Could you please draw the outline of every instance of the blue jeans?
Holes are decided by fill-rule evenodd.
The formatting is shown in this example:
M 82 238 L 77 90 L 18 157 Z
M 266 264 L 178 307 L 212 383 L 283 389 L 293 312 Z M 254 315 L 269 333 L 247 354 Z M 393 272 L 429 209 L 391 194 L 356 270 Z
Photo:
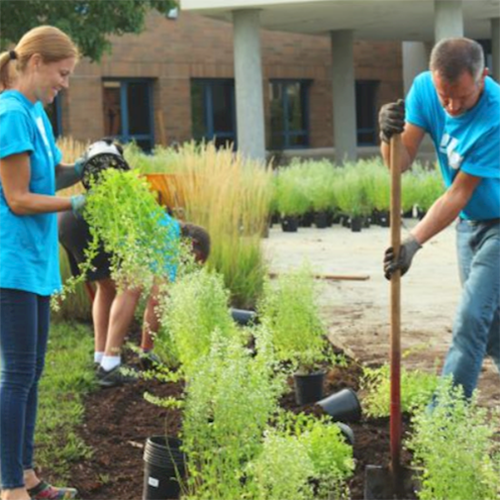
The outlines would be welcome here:
M 19 290 L 0 288 L 0 473 L 2 488 L 7 489 L 24 487 L 23 470 L 33 468 L 34 435 L 37 409 L 38 383 L 43 370 L 48 337 L 50 308 L 50 297 Z
M 463 289 L 453 328 L 452 344 L 447 354 L 442 374 L 451 375 L 455 384 L 459 384 L 463 387 L 465 396 L 469 398 L 476 387 L 485 355 L 491 356 L 500 372 L 500 224 L 475 223 L 460 221 L 457 225 L 457 247 L 460 278 Z

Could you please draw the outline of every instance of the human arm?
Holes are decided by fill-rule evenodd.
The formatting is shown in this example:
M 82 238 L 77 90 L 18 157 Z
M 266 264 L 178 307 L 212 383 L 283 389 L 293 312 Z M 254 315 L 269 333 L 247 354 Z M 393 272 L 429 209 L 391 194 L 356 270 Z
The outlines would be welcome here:
M 419 243 L 423 244 L 437 234 L 447 227 L 456 219 L 467 204 L 474 192 L 474 191 L 481 181 L 481 177 L 471 175 L 464 172 L 460 171 L 447 191 L 440 197 L 434 203 L 428 211 L 426 215 L 415 227 L 411 232 Z
M 463 172 L 459 172 L 448 190 L 440 197 L 436 201 L 431 207 L 424 218 L 417 224 L 410 234 L 401 244 L 400 252 L 396 259 L 392 247 L 388 248 L 384 255 L 384 274 L 387 279 L 390 279 L 392 275 L 397 269 L 401 269 L 401 275 L 404 275 L 410 267 L 414 256 L 424 243 L 450 225 L 458 216 L 470 199 L 474 191 L 481 181 L 480 177 L 470 175 Z
M 75 184 L 81 180 L 81 176 L 83 164 L 83 160 L 79 157 L 74 164 L 59 163 L 56 167 L 56 190 L 64 189 L 71 186 Z
M 8 156 L 0 160 L 0 178 L 5 198 L 10 209 L 17 215 L 27 215 L 39 213 L 44 213 L 64 211 L 72 208 L 71 198 L 67 197 L 59 197 L 34 193 L 29 190 L 29 186 L 31 174 L 30 160 L 28 153 L 21 153 Z

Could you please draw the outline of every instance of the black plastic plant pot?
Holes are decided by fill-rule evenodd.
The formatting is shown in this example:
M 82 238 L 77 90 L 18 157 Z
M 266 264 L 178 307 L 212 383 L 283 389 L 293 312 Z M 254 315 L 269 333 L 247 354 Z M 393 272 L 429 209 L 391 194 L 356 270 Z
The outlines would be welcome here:
M 328 226 L 328 215 L 326 211 L 320 211 L 322 212 L 317 212 L 315 215 L 315 226 L 319 229 L 327 228 Z
M 360 216 L 356 216 L 351 218 L 351 231 L 354 232 L 361 232 L 363 225 L 363 218 Z
M 294 216 L 286 216 L 281 218 L 281 224 L 283 232 L 297 232 L 298 228 L 298 217 Z
M 257 314 L 255 311 L 239 309 L 231 308 L 231 314 L 234 321 L 238 324 L 243 326 L 256 323 L 257 321 Z
M 167 438 L 164 436 L 153 436 L 147 439 L 143 456 L 144 464 L 143 500 L 169 500 L 178 499 L 180 495 L 180 489 L 179 478 L 185 477 L 186 470 L 184 453 L 180 451 L 181 441 L 176 438 Z
M 297 405 L 303 405 L 315 403 L 323 398 L 323 390 L 324 380 L 326 372 L 322 371 L 320 371 L 307 374 L 302 374 L 294 373 L 294 381 L 296 401 Z
M 345 388 L 321 400 L 317 403 L 322 409 L 336 421 L 345 422 L 358 422 L 361 418 L 361 407 L 356 393 L 351 388 Z
M 384 211 L 379 213 L 379 225 L 382 227 L 390 227 L 390 213 L 386 211 Z
M 313 212 L 307 212 L 301 216 L 300 219 L 300 227 L 311 227 L 314 221 L 315 216 Z

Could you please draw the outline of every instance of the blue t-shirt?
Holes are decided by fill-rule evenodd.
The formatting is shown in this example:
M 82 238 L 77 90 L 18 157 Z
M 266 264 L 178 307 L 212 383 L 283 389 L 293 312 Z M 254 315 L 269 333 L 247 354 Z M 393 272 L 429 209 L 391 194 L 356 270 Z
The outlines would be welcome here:
M 57 226 L 56 213 L 48 213 L 29 215 L 15 215 L 8 206 L 0 181 L 0 287 L 16 289 L 47 296 L 61 288 Z M 55 143 L 52 128 L 41 102 L 33 103 L 17 90 L 8 90 L 0 93 L 0 159 L 16 154 L 29 153 L 31 173 L 29 185 L 29 192 L 46 195 L 55 195 L 55 167 L 60 163 L 62 155 Z
M 165 271 L 169 278 L 170 283 L 176 280 L 179 254 L 180 226 L 179 222 L 165 213 L 159 221 L 159 226 L 166 228 L 166 236 L 164 254 L 166 262 L 165 263 Z
M 406 100 L 406 121 L 423 129 L 431 136 L 435 145 L 440 167 L 446 187 L 450 186 L 459 170 L 471 175 L 482 178 L 469 201 L 461 213 L 462 218 L 472 220 L 482 220 L 500 217 L 500 86 L 488 76 L 485 80 L 484 91 L 476 105 L 464 114 L 453 118 L 443 109 L 432 81 L 431 72 L 424 72 L 416 78 Z

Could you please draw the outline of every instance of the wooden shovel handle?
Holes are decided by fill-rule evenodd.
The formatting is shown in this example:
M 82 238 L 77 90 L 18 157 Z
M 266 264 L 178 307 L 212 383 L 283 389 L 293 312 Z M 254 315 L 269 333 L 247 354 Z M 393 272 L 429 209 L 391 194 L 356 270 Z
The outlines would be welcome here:
M 397 475 L 400 468 L 401 429 L 400 358 L 401 360 L 400 327 L 401 309 L 400 304 L 401 286 L 401 278 L 400 269 L 392 274 L 390 284 L 391 289 L 390 298 L 391 329 L 390 338 L 390 365 L 391 369 L 390 376 L 391 385 L 390 406 L 390 431 L 391 465 L 393 474 Z M 400 231 L 401 223 L 401 175 L 400 166 L 401 136 L 397 134 L 392 136 L 390 143 L 391 202 L 390 210 L 391 232 L 391 245 L 394 251 L 394 255 L 398 256 L 400 251 L 401 237 Z

